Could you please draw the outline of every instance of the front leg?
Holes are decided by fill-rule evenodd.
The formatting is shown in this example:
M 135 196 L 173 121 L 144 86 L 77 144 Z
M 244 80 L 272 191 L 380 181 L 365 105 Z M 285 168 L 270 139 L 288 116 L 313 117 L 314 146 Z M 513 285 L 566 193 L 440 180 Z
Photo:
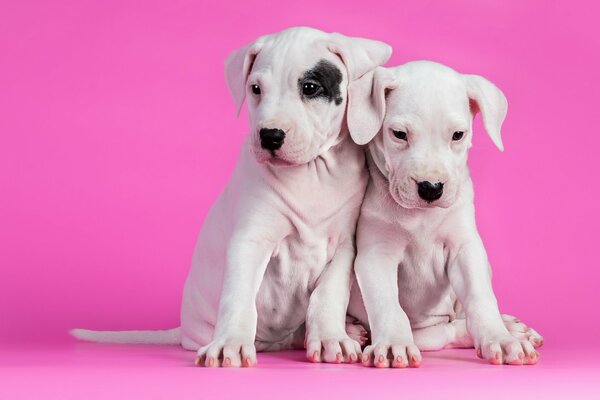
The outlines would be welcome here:
M 241 366 L 248 367 L 256 365 L 256 351 L 254 343 L 256 334 L 257 318 L 256 297 L 268 262 L 274 249 L 268 242 L 255 240 L 239 234 L 231 238 L 227 251 L 225 270 L 221 295 L 213 339 L 209 344 L 199 349 L 197 354 L 196 365 L 204 365 L 208 367 L 237 367 Z
M 467 329 L 473 339 L 478 355 L 493 364 L 500 364 L 504 363 L 516 365 L 536 363 L 539 355 L 531 343 L 527 340 L 520 341 L 510 334 L 501 317 L 491 283 L 491 272 L 484 246 L 478 235 L 460 248 L 449 264 L 448 273 L 451 285 L 463 306 L 466 315 Z
M 313 362 L 327 362 L 340 363 L 344 361 L 352 363 L 358 361 L 360 354 L 360 344 L 349 337 L 345 329 L 346 321 L 346 314 L 352 281 L 352 269 L 355 253 L 352 243 L 346 243 L 339 246 L 333 258 L 325 268 L 318 280 L 315 288 L 311 295 L 307 312 L 306 327 L 306 347 L 308 359 Z
M 414 342 L 409 319 L 399 303 L 398 288 L 398 273 L 399 259 L 397 248 L 390 247 L 385 239 L 377 240 L 373 234 L 369 243 L 360 246 L 359 251 L 355 264 L 355 271 L 367 313 L 371 332 L 371 345 L 364 350 L 363 359 L 363 365 L 367 366 L 403 368 L 407 366 L 418 367 L 421 361 L 421 355 Z

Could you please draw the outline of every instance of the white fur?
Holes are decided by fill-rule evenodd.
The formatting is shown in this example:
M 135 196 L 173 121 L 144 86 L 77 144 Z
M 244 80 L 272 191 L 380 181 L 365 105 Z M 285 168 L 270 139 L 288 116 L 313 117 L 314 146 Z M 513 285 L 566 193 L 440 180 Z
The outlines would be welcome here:
M 437 63 L 420 61 L 389 69 L 378 68 L 350 85 L 349 129 L 357 143 L 368 143 L 368 160 L 371 179 L 362 207 L 357 229 L 357 253 L 355 271 L 367 314 L 363 308 L 358 289 L 354 287 L 349 312 L 370 326 L 373 344 L 364 351 L 364 364 L 384 367 L 418 366 L 421 360 L 420 350 L 434 350 L 446 347 L 476 347 L 483 357 L 493 363 L 535 363 L 538 355 L 533 346 L 541 344 L 541 337 L 512 317 L 500 315 L 491 284 L 491 272 L 484 247 L 476 228 L 473 201 L 473 189 L 467 166 L 467 151 L 471 144 L 473 115 L 480 110 L 488 133 L 498 147 L 502 149 L 500 130 L 507 108 L 506 99 L 499 89 L 482 77 L 462 74 Z M 441 182 L 445 185 L 441 199 L 428 203 L 418 196 L 417 181 Z M 407 141 L 394 137 L 392 130 L 407 132 Z M 464 131 L 462 140 L 451 140 L 455 131 Z M 466 324 L 462 317 L 461 305 L 466 316 Z
M 206 217 L 196 247 L 190 272 L 185 284 L 181 314 L 181 343 L 184 348 L 198 351 L 197 363 L 209 366 L 249 366 L 256 363 L 256 350 L 263 351 L 302 347 L 306 339 L 307 354 L 312 361 L 340 362 L 355 361 L 360 353 L 360 345 L 347 335 L 345 318 L 352 280 L 352 267 L 355 254 L 354 235 L 356 222 L 368 179 L 363 151 L 351 141 L 345 122 L 347 82 L 385 63 L 391 54 L 391 48 L 380 42 L 327 33 L 307 28 L 292 28 L 276 34 L 265 36 L 233 53 L 226 62 L 226 75 L 229 88 L 239 108 L 247 100 L 251 127 L 231 180 Z M 333 63 L 342 71 L 341 95 L 344 101 L 339 105 L 321 100 L 301 101 L 297 79 L 323 59 Z M 275 155 L 260 147 L 259 133 L 260 128 L 278 128 L 286 131 L 285 144 Z M 79 332 L 76 336 L 86 339 L 112 338 Z M 262 94 L 256 95 L 249 88 L 253 83 L 260 86 Z M 164 334 L 156 334 L 156 339 L 167 340 Z

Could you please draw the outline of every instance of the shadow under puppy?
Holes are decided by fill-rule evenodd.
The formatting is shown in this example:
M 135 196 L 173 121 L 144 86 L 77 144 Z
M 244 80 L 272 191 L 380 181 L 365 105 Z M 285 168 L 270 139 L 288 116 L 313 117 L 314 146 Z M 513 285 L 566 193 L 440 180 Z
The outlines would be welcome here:
M 481 112 L 486 131 L 499 149 L 504 150 L 499 132 L 507 110 L 507 102 L 502 92 L 488 80 L 476 75 L 463 75 L 443 65 L 426 61 L 419 61 L 388 69 L 380 67 L 350 85 L 348 123 L 351 134 L 358 144 L 368 144 L 367 157 L 371 179 L 363 203 L 357 229 L 357 253 L 355 271 L 366 312 L 355 284 L 348 312 L 370 326 L 372 342 L 363 352 L 363 364 L 381 367 L 418 366 L 421 361 L 420 350 L 436 350 L 448 347 L 476 347 L 479 356 L 494 364 L 535 364 L 539 355 L 534 348 L 542 344 L 541 336 L 512 316 L 500 315 L 491 282 L 491 271 L 484 246 L 476 228 L 473 199 L 473 189 L 467 166 L 467 156 L 472 137 L 472 120 L 477 112 Z
M 165 331 L 102 332 L 75 329 L 72 334 L 80 339 L 108 342 L 180 343 L 184 348 L 197 351 L 196 364 L 211 367 L 253 366 L 256 362 L 256 352 L 305 347 L 312 362 L 354 362 L 359 360 L 361 347 L 347 332 L 354 329 L 354 338 L 360 339 L 360 326 L 345 322 L 355 255 L 354 232 L 368 178 L 363 150 L 352 141 L 346 125 L 347 87 L 349 83 L 387 61 L 392 48 L 381 42 L 299 27 L 264 36 L 234 52 L 226 61 L 226 76 L 229 89 L 239 108 L 247 100 L 250 129 L 232 177 L 206 217 L 196 245 L 191 268 L 185 284 L 181 312 L 181 327 Z M 225 137 L 231 133 L 217 132 Z

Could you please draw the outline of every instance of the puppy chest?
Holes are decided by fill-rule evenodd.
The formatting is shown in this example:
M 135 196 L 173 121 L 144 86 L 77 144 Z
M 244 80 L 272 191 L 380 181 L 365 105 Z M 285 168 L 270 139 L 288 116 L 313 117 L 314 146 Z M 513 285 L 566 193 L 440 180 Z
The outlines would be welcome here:
M 278 247 L 269 262 L 257 297 L 257 304 L 259 319 L 258 333 L 262 340 L 271 341 L 277 341 L 294 332 L 305 321 L 310 295 L 319 277 L 330 258 L 330 246 L 327 238 L 317 241 L 306 242 L 297 238 L 290 237 L 283 241 Z
M 446 271 L 447 253 L 442 244 L 434 244 L 419 243 L 408 246 L 398 269 L 398 282 L 400 303 L 408 314 L 416 314 L 427 313 L 431 310 L 437 309 L 439 305 L 447 297 L 450 286 Z

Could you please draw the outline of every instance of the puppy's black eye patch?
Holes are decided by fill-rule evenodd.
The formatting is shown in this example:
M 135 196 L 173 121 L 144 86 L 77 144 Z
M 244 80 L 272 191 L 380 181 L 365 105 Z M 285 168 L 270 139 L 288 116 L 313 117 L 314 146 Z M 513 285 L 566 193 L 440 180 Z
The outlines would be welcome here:
M 340 105 L 343 100 L 341 96 L 340 85 L 343 78 L 341 71 L 332 63 L 326 60 L 320 60 L 313 68 L 307 71 L 299 78 L 298 83 L 299 91 L 302 98 L 307 100 L 318 99 L 323 99 L 329 102 L 335 102 L 336 105 Z

